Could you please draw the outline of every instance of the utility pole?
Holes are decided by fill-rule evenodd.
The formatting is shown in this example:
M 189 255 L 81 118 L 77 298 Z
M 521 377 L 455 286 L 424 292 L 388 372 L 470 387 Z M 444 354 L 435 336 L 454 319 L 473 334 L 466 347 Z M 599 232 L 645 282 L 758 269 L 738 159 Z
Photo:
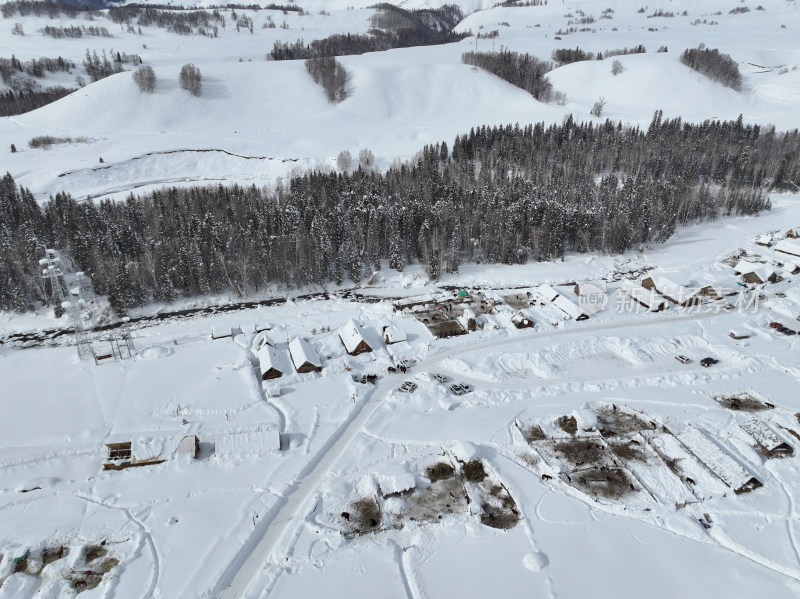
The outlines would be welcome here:
M 65 289 L 68 289 L 64 275 L 63 266 L 57 251 L 52 249 L 45 249 L 46 257 L 38 261 L 43 268 L 42 275 L 44 280 L 50 280 L 52 296 L 60 307 L 65 311 L 69 318 L 74 334 L 79 358 L 96 360 L 94 351 L 81 319 L 78 306 L 72 302 L 68 295 L 65 295 Z M 82 292 L 84 276 L 82 272 L 79 278 Z

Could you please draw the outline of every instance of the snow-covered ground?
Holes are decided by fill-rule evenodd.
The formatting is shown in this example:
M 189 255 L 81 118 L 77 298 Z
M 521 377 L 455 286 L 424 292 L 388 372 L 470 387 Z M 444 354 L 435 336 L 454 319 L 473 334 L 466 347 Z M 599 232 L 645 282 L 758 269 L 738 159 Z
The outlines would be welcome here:
M 236 16 L 253 18 L 254 29 L 237 32 L 228 11 L 223 11 L 229 25 L 216 37 L 175 35 L 157 27 L 142 27 L 142 34 L 133 34 L 104 18 L 73 23 L 107 27 L 113 38 L 93 37 L 54 40 L 38 32 L 51 20 L 17 15 L 0 21 L 0 57 L 14 55 L 22 61 L 43 56 L 69 58 L 79 66 L 70 74 L 50 75 L 42 84 L 72 87 L 87 48 L 137 54 L 156 70 L 156 93 L 141 94 L 128 71 L 87 86 L 62 100 L 33 112 L 0 120 L 0 140 L 7 149 L 12 142 L 20 152 L 6 155 L 5 168 L 41 200 L 63 189 L 78 197 L 119 197 L 161 186 L 221 181 L 269 185 L 301 168 L 335 168 L 335 157 L 345 149 L 355 157 L 362 148 L 372 150 L 380 169 L 415 155 L 424 144 L 451 140 L 474 126 L 538 122 L 558 123 L 570 112 L 580 120 L 590 120 L 589 109 L 602 96 L 607 102 L 604 117 L 647 126 L 656 110 L 688 120 L 735 119 L 741 113 L 745 121 L 789 130 L 800 125 L 796 107 L 800 92 L 800 52 L 795 41 L 800 12 L 797 2 L 772 2 L 744 14 L 728 14 L 734 5 L 725 1 L 649 4 L 643 13 L 637 3 L 585 0 L 544 6 L 491 8 L 470 14 L 456 29 L 476 33 L 499 31 L 495 39 L 468 38 L 456 44 L 395 50 L 340 58 L 349 73 L 349 97 L 339 104 L 329 104 L 299 61 L 271 62 L 264 60 L 276 41 L 318 40 L 335 33 L 366 33 L 375 10 L 347 6 L 302 4 L 307 13 L 240 10 Z M 648 53 L 566 65 L 549 74 L 555 89 L 566 93 L 566 105 L 542 104 L 512 85 L 461 63 L 461 53 L 473 49 L 485 51 L 504 47 L 548 60 L 553 49 L 579 47 L 595 53 L 643 44 Z M 679 63 L 679 53 L 702 43 L 731 55 L 743 73 L 743 91 L 735 92 L 709 80 Z M 179 88 L 176 80 L 182 64 L 194 62 L 202 72 L 204 93 L 198 99 Z M 39 135 L 88 139 L 88 143 L 54 145 L 49 150 L 27 148 L 28 140 Z M 611 60 L 621 61 L 623 73 L 611 75 Z M 10 35 L 15 22 L 23 26 L 25 36 Z M 677 16 L 647 18 L 658 10 L 673 12 Z M 429 6 L 427 2 L 402 3 L 403 8 Z M 568 24 L 591 16 L 595 21 L 586 25 Z M 270 16 L 277 28 L 261 28 Z M 569 27 L 588 30 L 556 35 Z M 465 3 L 465 12 L 485 7 Z
M 568 257 L 565 262 L 502 268 L 471 267 L 447 283 L 482 287 L 472 297 L 495 304 L 470 334 L 437 340 L 422 320 L 455 294 L 422 284 L 410 274 L 386 271 L 361 293 L 427 301 L 427 308 L 395 308 L 391 298 L 363 303 L 337 296 L 133 326 L 134 353 L 96 365 L 81 361 L 65 338 L 24 349 L 8 343 L 0 354 L 0 377 L 5 381 L 0 456 L 0 597 L 180 597 L 306 597 L 311 595 L 413 597 L 512 595 L 524 588 L 545 596 L 583 597 L 590 593 L 611 597 L 710 595 L 795 597 L 800 590 L 797 496 L 800 486 L 797 456 L 769 458 L 741 425 L 750 419 L 795 451 L 800 448 L 798 340 L 767 327 L 775 319 L 798 328 L 769 307 L 774 300 L 800 315 L 796 275 L 763 287 L 759 306 L 726 310 L 706 298 L 700 306 L 647 313 L 624 303 L 617 292 L 621 273 L 654 268 L 687 287 L 709 280 L 734 292 L 739 279 L 725 260 L 744 250 L 755 260 L 787 262 L 784 255 L 754 243 L 757 236 L 800 221 L 798 197 L 776 195 L 772 212 L 755 219 L 734 219 L 683 230 L 658 249 L 614 258 Z M 536 321 L 533 329 L 515 329 L 511 305 L 545 282 L 577 302 L 570 281 L 605 281 L 610 303 L 588 320 L 550 323 L 538 305 L 522 309 Z M 293 373 L 262 382 L 256 350 L 262 338 L 288 358 L 287 342 L 297 336 L 305 338 L 323 362 L 321 372 Z M 110 443 L 131 442 L 132 459 L 160 462 L 121 470 L 104 470 Z M 336 332 L 353 318 L 373 351 L 349 357 Z M 194 434 L 200 444 L 196 459 L 176 451 L 178 441 Z M 407 340 L 386 346 L 381 329 L 392 323 Z M 740 411 L 726 407 L 725 397 L 753 397 Z M 743 477 L 757 480 L 761 487 L 738 494 Z M 98 354 L 110 350 L 100 334 L 93 343 Z M 417 385 L 410 394 L 397 390 L 404 380 Z M 407 373 L 388 372 L 406 359 Z M 715 357 L 720 363 L 702 368 L 704 357 Z M 359 381 L 367 374 L 378 375 L 375 383 Z M 6 332 L 22 325 L 6 320 Z M 449 388 L 464 383 L 466 394 Z
M 114 330 L 91 335 L 100 364 L 79 360 L 69 335 L 41 341 L 13 336 L 65 325 L 50 314 L 0 315 L 0 599 L 119 598 L 395 597 L 408 599 L 526 595 L 563 598 L 796 597 L 800 594 L 800 394 L 800 337 L 780 334 L 770 322 L 800 329 L 800 273 L 791 274 L 798 259 L 756 243 L 757 236 L 800 228 L 800 196 L 774 193 L 771 211 L 751 218 L 729 218 L 680 229 L 668 242 L 618 256 L 568 255 L 563 261 L 516 266 L 467 264 L 433 286 L 417 265 L 395 273 L 386 265 L 358 290 L 331 289 L 329 297 L 289 298 L 284 303 L 133 323 L 130 352 Z M 16 16 L 0 21 L 1 57 L 63 56 L 80 64 L 87 47 L 141 54 L 159 78 L 155 95 L 140 94 L 128 73 L 111 76 L 39 110 L 0 121 L 1 146 L 19 149 L 5 155 L 4 168 L 41 200 L 63 189 L 79 197 L 119 197 L 166 185 L 216 181 L 266 185 L 308 168 L 334 168 L 338 151 L 371 148 L 381 169 L 481 124 L 559 122 L 570 112 L 582 120 L 601 95 L 609 118 L 647 126 L 655 110 L 686 119 L 733 118 L 784 129 L 798 127 L 800 5 L 795 1 L 766 2 L 744 14 L 729 14 L 743 2 L 674 0 L 646 6 L 622 0 L 551 2 L 546 6 L 491 8 L 491 2 L 467 0 L 461 31 L 500 33 L 477 41 L 478 50 L 505 47 L 547 59 L 554 48 L 578 47 L 595 52 L 645 44 L 648 53 L 618 57 L 624 71 L 611 75 L 611 59 L 567 65 L 549 74 L 555 88 L 567 94 L 566 105 L 542 104 L 509 83 L 461 64 L 460 53 L 476 47 L 475 37 L 453 44 L 340 58 L 350 74 L 348 100 L 332 106 L 299 62 L 264 61 L 273 43 L 368 31 L 372 3 L 308 1 L 305 14 L 247 10 L 255 32 L 226 27 L 217 38 L 178 36 L 154 27 L 133 35 L 100 18 L 83 24 L 108 27 L 115 37 L 52 40 L 37 33 L 50 19 Z M 704 294 L 699 305 L 647 312 L 619 290 L 623 281 L 638 282 L 652 273 L 691 289 L 714 287 L 724 299 Z M 732 55 L 743 72 L 743 92 L 721 87 L 678 63 L 679 52 L 702 43 Z M 574 321 L 536 292 L 545 283 L 576 304 L 576 285 L 587 281 L 607 289 L 607 306 L 586 320 Z M 783 281 L 745 288 L 731 266 L 744 257 L 781 271 Z M 295 372 L 288 347 L 295 337 L 304 338 L 321 362 L 321 371 Z M 197 99 L 178 88 L 177 73 L 189 61 L 201 68 L 205 93 Z M 371 351 L 349 356 L 337 333 L 353 320 Z M 89 138 L 84 142 L 30 150 L 26 142 L 35 135 Z M 261 341 L 268 342 L 282 376 L 262 381 Z M 760 446 L 752 432 L 787 445 L 793 456 L 781 457 Z M 460 326 L 466 334 L 439 339 L 436 320 Z M 175 308 L 229 301 L 221 297 L 183 299 Z M 48 77 L 48 84 L 71 85 L 74 73 Z M 439 6 L 443 3 L 411 0 L 404 8 Z M 405 341 L 387 345 L 386 326 Z M 520 314 L 535 327 L 516 329 Z M 261 28 L 269 13 L 279 27 Z M 647 18 L 659 9 L 677 16 Z M 568 24 L 593 15 L 593 24 Z M 26 35 L 10 34 L 18 21 Z

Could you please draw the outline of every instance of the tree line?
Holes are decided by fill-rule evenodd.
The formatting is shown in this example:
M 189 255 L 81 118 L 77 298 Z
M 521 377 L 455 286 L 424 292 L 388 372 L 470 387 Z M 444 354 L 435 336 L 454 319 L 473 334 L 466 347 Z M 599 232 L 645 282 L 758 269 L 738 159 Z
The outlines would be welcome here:
M 4 92 L 0 92 L 0 116 L 12 116 L 34 110 L 64 97 L 75 90 L 57 86 L 42 89 L 36 80 L 44 77 L 47 72 L 69 72 L 76 65 L 71 61 L 61 57 L 53 58 L 43 57 L 22 62 L 13 55 L 9 59 L 0 57 L 0 78 L 10 89 Z
M 67 26 L 63 27 L 59 26 L 54 27 L 49 25 L 42 28 L 42 33 L 47 36 L 57 39 L 68 38 L 80 38 L 84 36 L 107 37 L 112 37 L 107 28 L 94 26 Z
M 276 41 L 267 59 L 275 60 L 291 60 L 350 55 L 356 55 L 399 48 L 442 44 L 460 41 L 472 34 L 452 32 L 453 27 L 463 19 L 463 14 L 457 6 L 447 5 L 437 9 L 422 9 L 407 11 L 389 4 L 382 4 L 374 22 L 386 27 L 385 29 L 374 27 L 366 34 L 337 34 L 306 44 L 300 39 L 293 43 Z
M 332 57 L 321 56 L 307 59 L 304 64 L 306 68 L 316 83 L 324 88 L 328 102 L 340 102 L 347 98 L 346 82 L 347 78 L 347 73 L 343 65 Z
M 476 52 L 472 51 L 462 54 L 462 62 L 485 69 L 512 84 L 528 92 L 538 100 L 548 103 L 553 97 L 553 88 L 546 74 L 555 68 L 551 61 L 544 61 L 528 54 L 520 54 L 501 47 L 500 52 Z
M 153 300 L 167 303 L 178 297 L 226 291 L 245 297 L 274 284 L 288 288 L 349 280 L 359 283 L 386 259 L 398 271 L 411 262 L 422 262 L 433 279 L 465 262 L 510 264 L 557 259 L 567 252 L 618 252 L 668 239 L 680 225 L 733 214 L 750 215 L 769 208 L 768 189 L 795 189 L 800 182 L 800 132 L 781 132 L 736 121 L 690 124 L 656 114 L 647 130 L 609 122 L 599 125 L 575 123 L 570 116 L 563 124 L 476 128 L 454 140 L 451 150 L 446 143 L 425 146 L 416 160 L 381 173 L 360 168 L 351 173 L 309 172 L 271 190 L 236 185 L 164 189 L 122 201 L 79 201 L 63 192 L 39 206 L 28 189 L 19 188 L 8 174 L 0 184 L 0 309 L 22 311 L 44 300 L 38 262 L 44 247 L 60 248 L 92 279 L 98 293 L 107 295 L 118 314 Z
M 741 91 L 742 85 L 742 78 L 737 64 L 729 55 L 721 53 L 716 49 L 706 49 L 702 45 L 695 49 L 687 49 L 680 55 L 680 61 L 687 66 L 699 72 L 712 80 L 737 91 Z
M 569 48 L 561 48 L 553 50 L 551 54 L 552 60 L 560 66 L 582 61 L 601 60 L 608 57 L 633 54 L 646 53 L 646 47 L 640 44 L 631 48 L 611 49 L 604 52 L 595 53 L 582 50 L 579 46 L 573 49 Z M 658 52 L 666 51 L 666 47 L 661 47 Z

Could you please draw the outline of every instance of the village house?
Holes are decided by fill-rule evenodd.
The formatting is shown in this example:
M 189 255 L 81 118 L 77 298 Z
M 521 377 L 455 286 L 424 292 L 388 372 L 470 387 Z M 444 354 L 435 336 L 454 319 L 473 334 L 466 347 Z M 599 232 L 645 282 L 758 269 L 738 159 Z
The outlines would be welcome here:
M 773 249 L 778 252 L 795 257 L 800 257 L 800 239 L 792 238 L 788 238 L 783 240 L 782 240 L 775 245 Z
M 773 236 L 770 234 L 765 234 L 757 237 L 755 240 L 756 245 L 764 247 L 770 247 L 773 241 Z
M 579 320 L 577 321 L 588 319 L 589 315 L 585 314 L 578 304 L 559 294 L 554 288 L 546 284 L 540 286 L 537 290 L 537 295 L 545 302 L 550 303 L 560 310 L 569 319 Z
M 372 348 L 366 341 L 360 327 L 352 320 L 349 320 L 339 331 L 339 336 L 348 354 L 353 356 L 372 351 Z
M 641 285 L 646 289 L 656 292 L 672 303 L 678 305 L 685 307 L 700 303 L 699 293 L 699 289 L 684 287 L 661 275 L 654 274 L 643 279 Z
M 637 304 L 649 311 L 656 312 L 667 309 L 667 304 L 665 300 L 657 296 L 656 291 L 649 290 L 638 284 L 628 280 L 624 280 L 619 287 L 619 292 L 630 299 Z
M 309 343 L 304 339 L 296 337 L 289 344 L 289 351 L 295 370 L 300 373 L 317 372 L 322 371 L 322 363 L 317 353 Z
M 763 264 L 741 260 L 733 267 L 734 273 L 741 276 L 743 282 L 753 284 L 763 284 L 769 282 L 776 283 L 778 275 L 777 272 L 773 267 Z
M 257 353 L 262 380 L 267 380 L 279 378 L 289 371 L 289 366 L 286 359 L 285 351 L 279 350 L 268 343 L 264 343 Z

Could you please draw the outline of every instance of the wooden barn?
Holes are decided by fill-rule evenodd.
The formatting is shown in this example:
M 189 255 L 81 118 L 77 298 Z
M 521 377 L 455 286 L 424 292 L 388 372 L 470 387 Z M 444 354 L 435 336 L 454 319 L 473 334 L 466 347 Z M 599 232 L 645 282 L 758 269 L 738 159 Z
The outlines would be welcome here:
M 353 320 L 349 320 L 339 331 L 339 336 L 348 354 L 354 356 L 364 353 L 371 352 L 373 348 L 367 343 L 359 326 Z
M 322 371 L 322 366 L 321 361 L 317 353 L 309 343 L 304 339 L 296 337 L 289 344 L 289 351 L 295 370 L 300 373 L 317 372 Z

